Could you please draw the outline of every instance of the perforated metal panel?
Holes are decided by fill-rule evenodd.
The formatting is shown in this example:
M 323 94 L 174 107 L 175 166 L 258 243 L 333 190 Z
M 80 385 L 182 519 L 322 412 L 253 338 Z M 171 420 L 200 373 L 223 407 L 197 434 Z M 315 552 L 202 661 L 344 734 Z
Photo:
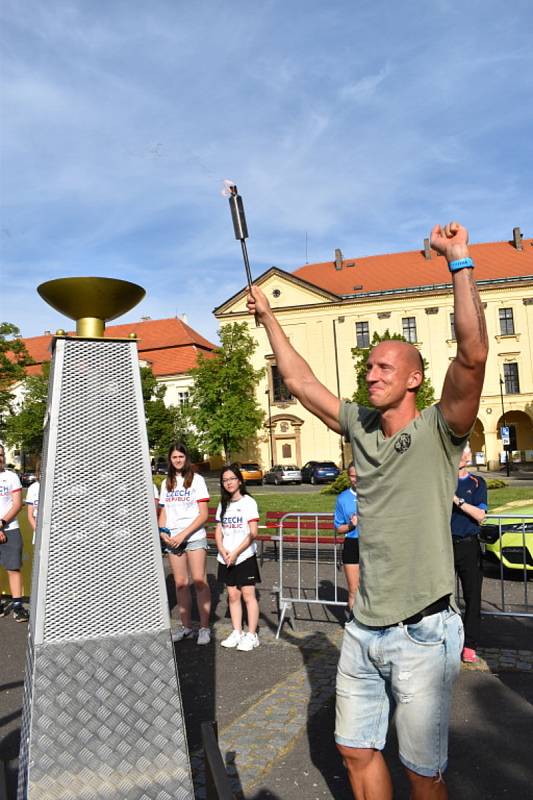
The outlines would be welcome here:
M 19 774 L 19 800 L 100 800 L 174 800 L 194 797 L 170 626 L 154 504 L 136 347 L 132 341 L 58 340 L 52 363 L 51 390 L 47 415 L 32 593 Z
M 150 525 L 153 491 L 146 481 L 147 452 L 142 448 L 141 437 L 136 433 L 145 422 L 139 419 L 131 359 L 131 344 L 127 342 L 65 341 L 63 360 L 53 482 L 49 487 L 51 520 L 45 602 L 47 609 L 44 621 L 44 641 L 115 634 L 163 627 L 165 618 L 157 604 L 145 602 L 153 594 L 156 559 L 160 560 L 159 549 L 154 546 L 154 532 Z M 105 348 L 105 365 L 101 356 Z

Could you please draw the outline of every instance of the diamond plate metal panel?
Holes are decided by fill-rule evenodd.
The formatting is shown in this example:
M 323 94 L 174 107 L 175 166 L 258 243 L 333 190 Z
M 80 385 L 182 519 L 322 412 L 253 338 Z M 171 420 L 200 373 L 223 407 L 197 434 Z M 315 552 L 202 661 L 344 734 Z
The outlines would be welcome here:
M 183 800 L 194 797 L 179 693 L 176 683 L 174 659 L 168 631 L 39 646 L 35 648 L 33 702 L 29 733 L 31 742 L 28 794 L 40 800 L 69 800 L 76 797 L 85 800 L 118 800 L 146 798 L 153 800 Z
M 33 662 L 34 649 L 31 628 L 29 629 L 28 642 L 26 653 L 25 676 L 23 699 L 23 710 L 21 728 L 21 742 L 19 756 L 19 766 L 18 791 L 17 796 L 18 800 L 24 800 L 27 796 L 28 760 L 28 755 L 31 719 Z

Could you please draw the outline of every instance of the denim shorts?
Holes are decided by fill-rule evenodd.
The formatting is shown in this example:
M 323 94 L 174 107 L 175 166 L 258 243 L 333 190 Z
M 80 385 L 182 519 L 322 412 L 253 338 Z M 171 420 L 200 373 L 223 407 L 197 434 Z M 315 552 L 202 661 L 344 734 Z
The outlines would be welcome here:
M 183 553 L 190 552 L 194 550 L 202 549 L 207 550 L 208 548 L 207 538 L 205 536 L 204 538 L 192 541 L 187 541 L 186 545 L 184 549 L 178 552 L 177 550 L 167 546 L 167 552 L 172 555 L 182 555 Z
M 448 730 L 452 688 L 460 670 L 460 658 L 464 637 L 461 616 L 449 608 L 424 618 L 416 624 L 400 624 L 384 628 L 369 628 L 352 619 L 346 626 L 338 667 L 335 739 L 338 744 L 355 748 L 384 749 L 390 713 L 394 710 L 400 759 L 406 767 L 423 776 L 435 776 L 447 767 Z

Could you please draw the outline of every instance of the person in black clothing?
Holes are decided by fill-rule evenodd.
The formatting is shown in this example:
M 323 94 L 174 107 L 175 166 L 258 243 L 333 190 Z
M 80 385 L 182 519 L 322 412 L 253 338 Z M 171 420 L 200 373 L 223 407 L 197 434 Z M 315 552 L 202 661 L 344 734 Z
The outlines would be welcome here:
M 476 649 L 479 638 L 481 616 L 482 562 L 478 533 L 487 511 L 487 487 L 484 479 L 470 474 L 466 467 L 471 461 L 472 454 L 469 445 L 463 451 L 459 466 L 458 483 L 453 500 L 451 523 L 455 570 L 459 578 L 465 603 L 464 625 L 465 629 L 465 642 L 461 660 L 467 663 L 478 663 Z

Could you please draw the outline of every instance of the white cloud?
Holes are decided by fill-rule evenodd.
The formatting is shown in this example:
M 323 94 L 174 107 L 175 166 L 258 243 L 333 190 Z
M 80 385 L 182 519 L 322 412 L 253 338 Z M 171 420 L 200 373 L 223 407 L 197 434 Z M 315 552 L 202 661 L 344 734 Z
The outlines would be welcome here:
M 376 96 L 378 88 L 385 80 L 389 74 L 390 70 L 389 65 L 385 65 L 379 72 L 373 75 L 368 75 L 361 78 L 350 84 L 346 85 L 341 88 L 339 93 L 341 100 L 349 100 L 358 103 L 363 103 L 368 101 Z

